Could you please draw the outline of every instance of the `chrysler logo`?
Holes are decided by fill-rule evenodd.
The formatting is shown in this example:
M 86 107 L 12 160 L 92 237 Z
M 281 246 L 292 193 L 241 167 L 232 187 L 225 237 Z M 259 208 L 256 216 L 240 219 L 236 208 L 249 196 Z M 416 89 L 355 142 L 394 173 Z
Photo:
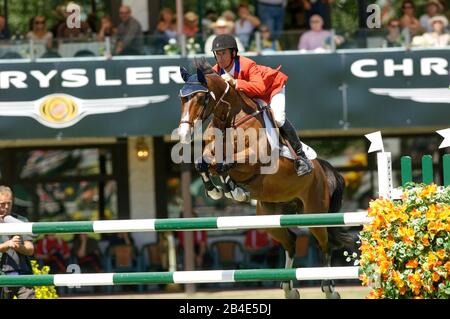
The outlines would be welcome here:
M 69 96 L 64 96 L 60 95 L 46 98 L 44 100 L 40 106 L 39 110 L 42 117 L 44 119 L 51 123 L 60 124 L 60 125 L 69 122 L 78 115 L 78 107 L 74 100 Z
M 137 108 L 146 106 L 152 103 L 162 102 L 168 99 L 170 95 L 164 95 L 136 97 L 101 99 L 81 99 L 70 95 L 59 93 L 55 93 L 33 101 L 7 102 L 0 102 L 0 116 L 21 116 L 32 117 L 40 123 L 48 127 L 58 129 L 72 126 L 88 115 L 121 112 L 131 108 Z
M 370 88 L 369 91 L 374 94 L 380 95 L 384 95 L 389 96 L 396 99 L 408 99 L 416 102 L 425 103 L 450 103 L 450 88 L 414 88 L 410 89 L 392 88 Z

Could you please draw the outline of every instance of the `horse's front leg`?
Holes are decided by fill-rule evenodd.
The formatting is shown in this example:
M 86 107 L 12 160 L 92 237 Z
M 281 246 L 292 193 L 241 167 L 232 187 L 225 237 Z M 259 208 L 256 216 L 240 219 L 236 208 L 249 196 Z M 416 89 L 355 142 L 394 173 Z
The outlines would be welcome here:
M 233 180 L 228 173 L 229 169 L 233 166 L 233 164 L 221 163 L 216 163 L 216 171 L 219 175 L 221 181 L 223 185 L 224 192 L 226 197 L 241 202 L 245 202 L 250 200 L 250 194 L 242 188 L 237 185 Z
M 205 189 L 207 196 L 214 200 L 218 200 L 222 198 L 223 196 L 223 191 L 221 187 L 214 184 L 211 179 L 209 171 L 209 167 L 210 165 L 201 158 L 195 165 L 196 170 L 198 171 L 201 177 L 205 187 Z

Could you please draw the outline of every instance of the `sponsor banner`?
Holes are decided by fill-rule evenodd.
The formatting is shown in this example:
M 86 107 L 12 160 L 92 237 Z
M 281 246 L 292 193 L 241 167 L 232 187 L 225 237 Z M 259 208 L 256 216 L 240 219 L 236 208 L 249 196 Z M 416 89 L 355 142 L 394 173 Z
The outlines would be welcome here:
M 160 58 L 149 58 L 106 60 L 54 60 L 43 62 L 0 63 L 0 135 L 3 139 L 16 138 L 35 138 L 143 135 L 157 135 L 170 134 L 178 125 L 180 114 L 180 103 L 178 95 L 183 82 L 179 73 L 179 66 L 192 67 L 192 59 L 174 57 Z M 356 52 L 344 51 L 328 54 L 295 54 L 252 57 L 259 63 L 274 67 L 282 66 L 281 70 L 289 76 L 286 88 L 287 116 L 298 129 L 319 130 L 342 130 L 348 128 L 366 128 L 440 126 L 448 125 L 450 115 L 449 62 L 449 50 L 436 50 L 404 51 Z

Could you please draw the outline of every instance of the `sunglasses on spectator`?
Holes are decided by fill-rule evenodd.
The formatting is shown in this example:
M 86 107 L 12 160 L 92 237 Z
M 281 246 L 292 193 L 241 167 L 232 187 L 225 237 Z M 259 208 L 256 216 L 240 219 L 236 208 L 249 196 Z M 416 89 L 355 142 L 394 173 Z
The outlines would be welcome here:
M 403 6 L 403 9 L 413 9 L 414 7 L 410 5 L 405 5 L 407 6 Z
M 38 24 L 45 24 L 45 21 L 36 21 L 33 23 Z

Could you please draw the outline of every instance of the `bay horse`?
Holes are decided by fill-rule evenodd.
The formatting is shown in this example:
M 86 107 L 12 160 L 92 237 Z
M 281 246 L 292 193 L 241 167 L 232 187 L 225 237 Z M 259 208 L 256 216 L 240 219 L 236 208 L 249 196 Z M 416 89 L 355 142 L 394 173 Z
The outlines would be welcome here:
M 334 213 L 340 210 L 345 183 L 343 178 L 327 161 L 320 159 L 313 159 L 314 170 L 310 173 L 300 177 L 296 174 L 293 161 L 285 157 L 277 157 L 277 171 L 271 174 L 261 174 L 261 168 L 265 165 L 259 161 L 250 163 L 249 158 L 256 155 L 258 160 L 262 150 L 270 152 L 266 135 L 259 135 L 255 143 L 250 143 L 249 139 L 245 139 L 245 149 L 241 151 L 234 151 L 231 163 L 217 158 L 217 150 L 214 146 L 219 140 L 212 138 L 206 140 L 201 158 L 195 160 L 195 166 L 202 178 L 208 196 L 216 200 L 224 195 L 239 201 L 245 201 L 251 198 L 257 200 L 256 215 L 270 215 L 290 213 Z M 217 129 L 224 133 L 223 153 L 228 148 L 236 149 L 236 129 L 264 129 L 265 125 L 263 115 L 269 108 L 260 107 L 251 99 L 231 86 L 215 73 L 206 59 L 195 61 L 197 72 L 191 75 L 184 67 L 180 67 L 181 75 L 185 83 L 180 91 L 181 105 L 181 117 L 178 132 L 181 143 L 190 143 L 193 131 L 198 122 L 206 121 L 212 117 L 208 127 Z M 324 266 L 331 266 L 331 254 L 333 249 L 338 249 L 351 244 L 355 240 L 341 227 L 314 227 L 309 230 L 317 240 L 323 255 Z M 296 234 L 288 228 L 272 228 L 265 230 L 284 247 L 286 257 L 285 268 L 292 268 L 295 256 Z M 323 280 L 321 286 L 327 298 L 341 298 L 334 288 L 334 282 L 330 280 Z M 291 281 L 281 283 L 286 298 L 299 298 L 299 294 Z M 214 185 L 210 175 L 219 175 L 223 187 Z

